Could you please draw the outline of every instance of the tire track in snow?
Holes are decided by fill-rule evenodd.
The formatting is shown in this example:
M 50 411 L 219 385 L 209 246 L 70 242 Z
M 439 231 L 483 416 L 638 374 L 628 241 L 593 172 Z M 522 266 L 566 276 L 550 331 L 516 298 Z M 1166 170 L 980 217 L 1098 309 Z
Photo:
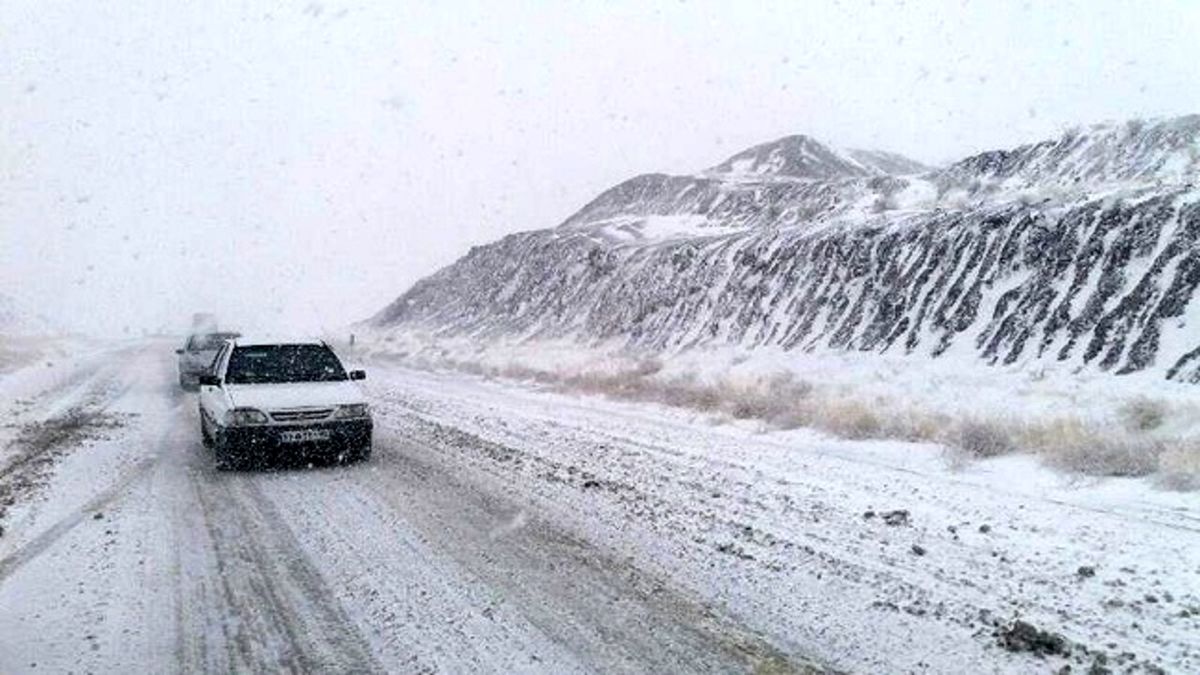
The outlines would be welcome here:
M 667 672 L 726 672 L 740 670 L 771 673 L 820 672 L 818 666 L 785 655 L 755 632 L 741 627 L 712 606 L 697 601 L 658 578 L 608 554 L 592 544 L 533 515 L 528 505 L 514 503 L 453 473 L 450 467 L 438 464 L 439 456 L 424 447 L 435 439 L 410 438 L 389 430 L 381 430 L 375 470 L 365 474 L 365 488 L 429 537 L 433 543 L 517 605 L 525 619 L 573 651 L 590 667 L 598 670 L 625 669 Z
M 204 582 L 197 587 L 199 618 L 220 617 L 219 625 L 226 648 L 224 664 L 206 640 L 193 649 L 182 648 L 181 663 L 189 663 L 188 651 L 200 651 L 197 668 L 262 672 L 312 672 L 316 671 L 379 672 L 384 670 L 299 544 L 277 509 L 262 494 L 250 475 L 222 475 L 194 468 L 190 471 L 193 491 L 198 499 L 207 536 L 217 569 L 181 570 L 181 574 L 199 573 L 218 586 L 215 599 Z M 190 633 L 188 626 L 180 626 L 180 636 Z M 197 449 L 196 456 L 206 459 Z

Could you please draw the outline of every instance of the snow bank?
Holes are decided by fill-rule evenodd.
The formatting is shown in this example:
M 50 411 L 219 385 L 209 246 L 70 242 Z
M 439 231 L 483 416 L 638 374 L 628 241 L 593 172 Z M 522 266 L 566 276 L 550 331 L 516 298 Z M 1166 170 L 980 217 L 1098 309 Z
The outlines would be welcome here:
M 841 438 L 931 441 L 944 445 L 948 463 L 959 466 L 977 458 L 1017 452 L 1036 453 L 1050 465 L 1072 473 L 1096 476 L 1151 476 L 1164 487 L 1186 489 L 1200 486 L 1200 404 L 1192 386 L 1162 380 L 1149 373 L 1123 376 L 1120 387 L 1111 386 L 1112 376 L 1034 361 L 1006 366 L 984 366 L 965 358 L 936 359 L 856 353 L 807 354 L 773 348 L 706 347 L 663 353 L 633 350 L 615 344 L 583 345 L 565 340 L 499 340 L 484 344 L 465 338 L 437 338 L 427 333 L 394 331 L 369 335 L 359 346 L 366 358 L 397 359 L 424 368 L 445 368 L 514 380 L 532 380 L 572 392 L 662 403 L 705 412 L 714 420 L 752 419 L 766 430 L 811 427 Z

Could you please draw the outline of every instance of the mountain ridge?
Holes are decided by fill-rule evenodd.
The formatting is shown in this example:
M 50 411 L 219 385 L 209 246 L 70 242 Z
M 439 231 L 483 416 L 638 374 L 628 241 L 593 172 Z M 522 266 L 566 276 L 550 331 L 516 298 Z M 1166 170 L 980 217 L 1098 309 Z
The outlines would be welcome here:
M 1195 186 L 1200 140 L 1200 115 L 1093 127 L 1050 140 L 976 155 L 917 175 L 864 174 L 802 139 L 797 150 L 819 177 L 754 178 L 743 171 L 731 179 L 713 171 L 693 176 L 643 174 L 603 192 L 556 228 L 519 233 L 471 251 L 459 261 L 418 283 L 369 321 L 377 329 L 418 328 L 442 335 L 611 341 L 659 352 L 710 344 L 901 353 L 938 358 L 954 352 L 989 365 L 1050 358 L 1117 374 L 1153 370 L 1172 380 L 1200 382 L 1200 303 L 1191 302 L 1200 281 L 1200 193 Z M 756 167 L 769 160 L 772 170 L 792 170 L 764 144 L 735 155 L 715 168 Z
M 840 178 L 867 178 L 886 175 L 904 175 L 927 172 L 930 167 L 896 153 L 874 150 L 838 150 L 807 135 L 798 134 L 787 136 L 743 150 L 702 173 L 729 178 L 743 177 L 824 180 Z

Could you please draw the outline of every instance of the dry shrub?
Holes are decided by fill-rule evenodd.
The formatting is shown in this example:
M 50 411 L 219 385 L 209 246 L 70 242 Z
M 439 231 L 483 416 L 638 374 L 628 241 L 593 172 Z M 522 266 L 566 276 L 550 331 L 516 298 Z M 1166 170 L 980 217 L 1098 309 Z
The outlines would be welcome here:
M 1062 419 L 1031 428 L 1026 434 L 1026 446 L 1037 450 L 1051 465 L 1093 476 L 1145 476 L 1157 470 L 1159 457 L 1164 449 L 1164 443 L 1160 440 L 1089 426 L 1076 419 Z
M 860 401 L 851 398 L 831 402 L 821 407 L 816 423 L 822 428 L 844 438 L 851 439 L 863 439 L 882 437 L 883 424 L 879 416 L 872 408 Z
M 1200 489 L 1200 441 L 1188 440 L 1173 443 L 1163 451 L 1159 458 L 1160 484 L 1167 489 L 1178 490 L 1193 490 Z
M 717 387 L 699 382 L 689 376 L 658 382 L 656 388 L 656 401 L 671 406 L 691 409 L 706 412 L 717 410 L 721 405 L 722 397 Z
M 807 381 L 796 379 L 794 375 L 788 372 L 780 372 L 772 375 L 765 380 L 765 388 L 767 393 L 774 397 L 791 401 L 806 399 L 813 393 L 814 387 Z
M 725 383 L 722 388 L 724 402 L 723 409 L 736 419 L 758 419 L 766 421 L 793 417 L 796 408 L 807 408 L 807 400 L 812 391 L 812 386 L 806 382 L 796 379 L 788 373 L 779 373 L 766 379 L 746 384 L 735 384 Z
M 653 376 L 661 371 L 663 367 L 663 363 L 658 358 L 645 358 L 638 361 L 634 367 L 633 372 L 636 376 L 643 377 Z
M 814 426 L 817 415 L 813 405 L 807 401 L 800 401 L 793 404 L 773 415 L 767 422 L 780 429 L 789 430 L 804 427 Z
M 881 415 L 881 437 L 890 438 L 913 442 L 944 441 L 952 424 L 950 417 L 944 414 L 930 414 L 911 407 L 878 406 L 882 409 L 886 409 L 886 415 Z
M 951 464 L 960 464 L 971 459 L 996 457 L 1021 449 L 1038 453 L 1052 466 L 1092 476 L 1144 476 L 1158 472 L 1158 482 L 1169 489 L 1200 489 L 1200 440 L 1158 438 L 1150 433 L 1164 425 L 1167 407 L 1160 401 L 1144 398 L 1132 400 L 1119 409 L 1124 430 L 1113 425 L 1101 426 L 1070 417 L 1024 427 L 987 418 L 971 418 L 957 422 L 948 416 L 847 397 L 816 396 L 812 385 L 785 372 L 760 379 L 703 381 L 690 374 L 664 378 L 661 361 L 651 358 L 629 363 L 623 368 L 585 370 L 569 375 L 514 363 L 502 368 L 452 360 L 444 356 L 434 364 L 463 371 L 550 384 L 562 390 L 639 401 L 649 401 L 710 414 L 710 422 L 720 425 L 731 419 L 757 419 L 782 430 L 810 426 L 849 440 L 891 438 L 912 441 L 941 441 L 952 449 Z
M 1120 407 L 1119 414 L 1126 428 L 1132 431 L 1151 431 L 1160 427 L 1166 419 L 1166 405 L 1160 401 L 1147 398 L 1138 398 L 1129 401 Z
M 996 422 L 977 419 L 964 421 L 959 427 L 957 435 L 951 440 L 954 447 L 972 457 L 983 458 L 994 457 L 1010 453 L 1014 450 L 1015 446 L 1008 430 Z
M 591 370 L 579 372 L 561 379 L 556 382 L 564 390 L 635 400 L 655 400 L 653 381 L 647 377 L 639 374 L 640 365 L 628 370 L 606 371 Z
M 743 385 L 728 385 L 724 391 L 725 399 L 723 408 L 735 419 L 765 419 L 775 411 L 776 402 L 772 400 L 761 391 L 751 386 Z
M 526 381 L 538 379 L 541 372 L 537 370 L 521 364 L 515 363 L 509 363 L 497 370 L 498 376 L 508 379 Z

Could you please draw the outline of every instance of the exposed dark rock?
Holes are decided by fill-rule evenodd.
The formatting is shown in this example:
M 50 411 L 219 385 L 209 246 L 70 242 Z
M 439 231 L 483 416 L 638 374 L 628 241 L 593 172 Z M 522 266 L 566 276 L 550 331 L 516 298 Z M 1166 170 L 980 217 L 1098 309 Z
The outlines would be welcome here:
M 1028 652 L 1041 656 L 1067 654 L 1067 640 L 1059 634 L 1039 629 L 1032 624 L 1021 620 L 1017 620 L 1000 630 L 998 637 L 999 644 L 1008 651 L 1017 652 Z

